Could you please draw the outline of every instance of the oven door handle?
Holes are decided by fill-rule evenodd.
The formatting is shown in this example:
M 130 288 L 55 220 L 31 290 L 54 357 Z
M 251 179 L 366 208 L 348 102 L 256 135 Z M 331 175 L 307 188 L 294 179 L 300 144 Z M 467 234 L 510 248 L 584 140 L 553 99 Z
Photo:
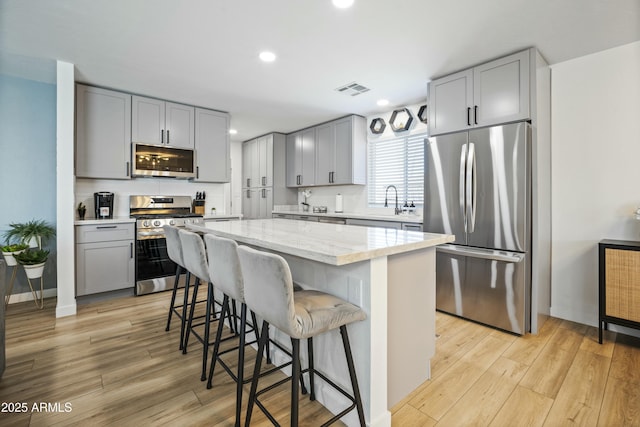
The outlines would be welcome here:
M 165 238 L 165 234 L 160 232 L 138 232 L 137 235 L 137 240 L 142 240 L 159 239 L 163 239 Z

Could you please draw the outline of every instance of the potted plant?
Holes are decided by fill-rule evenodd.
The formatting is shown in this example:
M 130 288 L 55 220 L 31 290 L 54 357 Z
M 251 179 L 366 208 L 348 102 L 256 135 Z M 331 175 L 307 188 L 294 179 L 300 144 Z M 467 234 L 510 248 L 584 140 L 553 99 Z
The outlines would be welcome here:
M 17 263 L 15 256 L 23 251 L 28 248 L 28 244 L 11 244 L 0 247 L 6 262 L 7 266 L 15 266 Z
M 35 249 L 27 249 L 14 256 L 17 262 L 23 266 L 26 274 L 29 279 L 35 279 L 41 277 L 44 269 L 45 264 L 49 254 L 49 250 Z
M 80 202 L 77 207 L 78 216 L 80 220 L 84 220 L 86 212 L 86 205 L 82 202 Z
M 9 225 L 10 229 L 4 234 L 7 244 L 17 240 L 17 243 L 27 244 L 31 247 L 36 247 L 42 250 L 42 243 L 43 241 L 55 236 L 55 228 L 47 223 L 43 220 L 36 220 L 34 219 L 24 223 L 12 223 Z

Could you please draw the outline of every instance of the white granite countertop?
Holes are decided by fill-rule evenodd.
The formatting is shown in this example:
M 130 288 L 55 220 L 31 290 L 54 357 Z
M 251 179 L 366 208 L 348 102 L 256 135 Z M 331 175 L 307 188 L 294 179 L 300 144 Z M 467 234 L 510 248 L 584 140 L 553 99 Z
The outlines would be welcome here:
M 417 223 L 421 224 L 423 220 L 422 216 L 413 214 L 391 215 L 375 214 L 351 212 L 336 213 L 336 212 L 319 213 L 299 211 L 275 210 L 271 214 L 302 215 L 307 216 L 330 217 L 334 218 L 357 219 L 375 220 L 384 221 L 411 223 Z
M 229 221 L 225 222 L 210 222 L 202 226 L 189 224 L 188 228 L 202 232 L 208 232 L 235 240 L 241 244 L 246 244 L 296 256 L 332 265 L 343 265 L 371 259 L 378 257 L 397 254 L 434 246 L 454 241 L 454 235 L 449 235 L 401 230 L 322 223 L 284 219 L 263 219 L 259 220 Z
M 129 217 L 116 217 L 112 219 L 101 219 L 89 218 L 82 220 L 76 219 L 74 223 L 76 225 L 98 225 L 103 224 L 126 223 L 135 223 L 136 219 Z

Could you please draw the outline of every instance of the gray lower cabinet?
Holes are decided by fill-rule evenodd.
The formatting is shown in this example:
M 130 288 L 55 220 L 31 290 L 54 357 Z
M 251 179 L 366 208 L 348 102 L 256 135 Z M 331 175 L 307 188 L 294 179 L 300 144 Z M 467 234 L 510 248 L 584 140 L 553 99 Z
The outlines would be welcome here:
M 388 228 L 393 229 L 402 229 L 402 222 L 388 221 L 371 220 L 361 219 L 353 219 L 349 218 L 346 223 L 348 225 L 352 225 L 372 227 Z
M 402 229 L 404 230 L 411 231 L 415 231 L 422 232 L 422 224 L 412 223 L 402 223 Z
M 119 92 L 77 84 L 76 89 L 76 133 L 75 176 L 85 178 L 118 179 L 130 179 L 131 141 L 131 95 Z
M 102 225 L 76 225 L 76 295 L 81 296 L 128 288 L 133 288 L 135 280 L 135 257 L 134 253 L 135 237 L 135 223 L 109 223 Z

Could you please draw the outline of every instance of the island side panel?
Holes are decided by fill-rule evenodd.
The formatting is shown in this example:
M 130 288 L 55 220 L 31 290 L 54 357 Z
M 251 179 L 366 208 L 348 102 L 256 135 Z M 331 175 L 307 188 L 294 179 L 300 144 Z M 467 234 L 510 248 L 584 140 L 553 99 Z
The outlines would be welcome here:
M 294 281 L 306 289 L 316 289 L 335 295 L 361 307 L 367 314 L 368 319 L 348 325 L 348 331 L 361 393 L 367 424 L 373 427 L 389 427 L 391 423 L 391 416 L 387 406 L 387 377 L 383 373 L 387 373 L 387 257 L 381 257 L 366 261 L 340 266 L 335 266 L 280 253 L 289 263 Z M 346 389 L 351 390 L 344 352 L 339 331 L 334 331 L 314 338 L 315 366 Z M 332 412 L 336 413 L 348 406 L 348 401 L 317 377 L 316 382 L 317 399 Z M 358 425 L 356 412 L 352 412 L 341 419 L 347 426 Z M 288 339 L 275 330 L 273 335 L 279 342 L 287 343 Z M 302 366 L 307 366 L 306 344 L 301 351 Z
M 391 408 L 430 377 L 430 360 L 435 353 L 435 248 L 427 248 L 388 257 L 388 382 L 388 408 Z

